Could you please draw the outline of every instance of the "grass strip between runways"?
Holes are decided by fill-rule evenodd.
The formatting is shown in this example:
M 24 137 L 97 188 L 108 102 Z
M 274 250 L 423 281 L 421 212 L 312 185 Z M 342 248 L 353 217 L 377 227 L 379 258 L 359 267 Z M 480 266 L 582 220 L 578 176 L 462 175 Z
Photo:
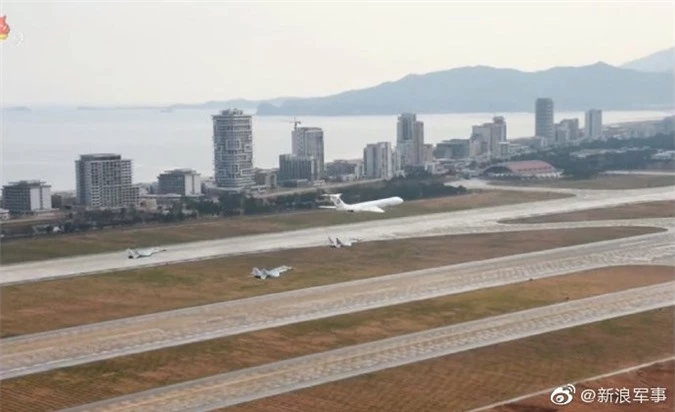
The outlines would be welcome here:
M 296 324 L 128 356 L 11 379 L 3 380 L 0 391 L 4 411 L 43 411 L 60 409 L 235 370 L 314 353 L 501 314 L 673 280 L 675 277 L 670 267 L 626 266 L 596 270 L 404 304 Z M 460 372 L 447 367 L 443 372 L 461 382 L 464 377 L 470 380 L 462 387 L 480 387 L 480 381 L 470 379 L 465 364 Z M 533 359 L 548 352 L 540 346 L 535 352 L 521 352 L 518 356 Z M 659 318 L 652 318 L 654 327 L 665 333 L 669 327 Z M 624 327 L 609 329 L 602 329 L 616 334 L 634 333 Z M 398 388 L 378 388 L 383 392 L 383 397 L 394 395 Z M 649 337 L 648 342 L 654 344 L 661 342 L 655 337 Z M 573 350 L 583 352 L 583 347 L 572 345 Z M 353 405 L 349 405 L 339 411 L 352 410 Z M 325 410 L 321 407 L 296 410 Z M 550 360 L 556 356 L 554 351 L 546 359 Z M 537 362 L 528 365 L 536 370 Z M 357 396 L 363 396 L 362 391 L 356 391 Z M 385 402 L 391 408 L 396 404 Z M 302 401 L 305 408 L 309 405 Z
M 1 287 L 0 314 L 0 336 L 6 337 L 39 332 L 127 317 L 254 296 L 422 269 L 612 239 L 662 231 L 657 228 L 631 227 L 610 227 L 481 234 L 404 239 L 356 244 L 350 248 L 333 249 L 326 247 L 318 247 L 232 257 L 102 274 Z M 274 267 L 287 264 L 296 268 L 279 279 L 260 281 L 249 276 L 252 267 Z
M 574 381 L 674 355 L 673 339 L 675 316 L 675 307 L 661 309 L 562 330 L 381 371 L 349 379 L 255 401 L 227 408 L 227 412 L 270 412 L 274 411 L 299 412 L 314 410 L 325 412 L 420 411 L 464 411 Z M 547 408 L 526 410 L 552 412 L 566 409 L 549 404 Z M 624 410 L 620 404 L 612 410 L 596 403 L 594 411 Z
M 675 217 L 675 201 L 660 201 L 639 203 L 624 205 L 608 208 L 600 208 L 566 213 L 545 215 L 528 218 L 507 220 L 501 221 L 501 223 L 512 224 L 534 224 L 539 223 L 562 222 L 594 221 L 601 220 L 626 219 L 663 218 Z
M 510 192 L 498 191 L 476 191 L 468 194 L 405 202 L 399 206 L 390 209 L 384 214 L 368 213 L 350 214 L 324 210 L 267 215 L 224 218 L 207 218 L 170 225 L 153 224 L 78 233 L 4 241 L 0 250 L 0 263 L 7 264 L 97 253 L 120 251 L 133 247 L 145 247 L 277 232 L 394 218 L 495 206 L 564 198 L 571 195 L 555 193 Z

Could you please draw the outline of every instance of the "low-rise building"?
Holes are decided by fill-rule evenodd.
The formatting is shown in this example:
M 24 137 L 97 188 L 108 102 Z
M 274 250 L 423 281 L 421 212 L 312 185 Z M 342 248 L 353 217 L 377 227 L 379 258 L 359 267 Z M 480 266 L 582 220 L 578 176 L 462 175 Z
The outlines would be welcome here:
M 202 193 L 201 186 L 201 181 L 200 174 L 191 169 L 175 169 L 166 171 L 158 176 L 158 194 L 175 194 L 183 196 L 198 196 Z
M 326 164 L 326 173 L 329 178 L 340 181 L 351 181 L 361 179 L 364 174 L 364 163 L 362 159 L 355 159 L 347 160 L 339 159 Z
M 3 186 L 3 208 L 8 210 L 13 214 L 38 214 L 48 212 L 52 212 L 51 186 L 42 181 L 36 180 L 22 180 L 24 181 L 13 182 L 7 185 Z
M 480 173 L 480 175 L 491 178 L 518 179 L 543 179 L 558 178 L 561 176 L 561 172 L 548 163 L 543 161 L 535 160 L 530 161 L 518 161 L 495 164 L 488 167 Z
M 278 181 L 283 182 L 297 180 L 307 180 L 309 181 L 318 180 L 319 176 L 318 160 L 313 156 L 301 156 L 290 154 L 283 154 L 279 156 L 279 164 Z
M 470 139 L 450 139 L 437 143 L 436 147 L 433 152 L 433 157 L 437 159 L 462 159 L 470 157 Z
M 268 189 L 272 189 L 277 187 L 278 183 L 278 169 L 255 169 L 254 172 L 255 182 L 256 186 L 263 187 Z

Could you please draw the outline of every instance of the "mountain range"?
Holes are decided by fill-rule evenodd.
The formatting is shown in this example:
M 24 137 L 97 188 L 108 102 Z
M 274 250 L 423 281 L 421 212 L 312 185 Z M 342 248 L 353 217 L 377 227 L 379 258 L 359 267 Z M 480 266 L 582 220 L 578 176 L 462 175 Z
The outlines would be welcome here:
M 675 70 L 675 47 L 670 47 L 672 48 L 662 50 L 642 58 L 631 61 L 620 66 L 622 68 L 648 72 L 662 72 Z
M 504 112 L 533 111 L 536 97 L 549 97 L 554 100 L 556 111 L 575 111 L 596 108 L 611 110 L 669 109 L 675 106 L 672 92 L 675 88 L 675 48 L 669 48 L 629 62 L 617 68 L 603 62 L 579 67 L 559 67 L 533 72 L 483 66 L 462 67 L 424 74 L 410 74 L 397 81 L 386 82 L 372 87 L 344 92 L 328 96 L 304 98 L 294 97 L 282 97 L 265 100 L 238 99 L 208 102 L 197 104 L 173 104 L 162 109 L 207 109 L 218 110 L 234 107 L 257 111 L 257 115 L 313 115 L 320 116 L 343 115 L 385 115 L 405 112 L 428 113 Z M 97 108 L 81 107 L 90 110 Z M 152 107 L 135 107 L 147 109 Z
M 287 100 L 277 106 L 267 102 L 259 104 L 257 115 L 381 115 L 405 112 L 428 113 L 471 112 L 503 112 L 532 111 L 536 97 L 551 97 L 555 103 L 556 110 L 573 111 L 597 107 L 607 110 L 627 110 L 669 108 L 673 106 L 673 96 L 674 78 L 672 72 L 650 73 L 616 67 L 600 62 L 592 65 L 579 67 L 559 67 L 537 72 L 525 72 L 512 69 L 502 69 L 483 66 L 465 67 L 419 75 L 409 75 L 395 82 L 388 82 L 369 88 L 349 91 L 324 97 Z

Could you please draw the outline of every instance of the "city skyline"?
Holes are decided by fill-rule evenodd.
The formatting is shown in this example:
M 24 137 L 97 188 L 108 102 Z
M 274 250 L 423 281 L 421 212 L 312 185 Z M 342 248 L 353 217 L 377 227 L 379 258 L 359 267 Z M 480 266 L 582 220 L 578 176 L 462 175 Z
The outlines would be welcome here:
M 44 149 L 51 153 L 48 164 L 43 158 L 37 158 L 42 162 L 23 163 L 19 152 L 8 154 L 3 184 L 17 180 L 34 179 L 47 180 L 58 191 L 71 191 L 75 189 L 72 160 L 82 153 L 121 153 L 134 161 L 134 175 L 140 176 L 136 182 L 146 183 L 154 181 L 160 171 L 180 168 L 191 167 L 206 177 L 213 175 L 213 157 L 213 142 L 207 138 L 198 143 L 193 138 L 195 125 L 181 121 L 171 121 L 168 127 L 160 128 L 153 121 L 151 128 L 137 136 L 123 139 L 116 143 L 107 145 L 91 145 L 78 153 L 67 150 L 60 152 L 51 147 Z M 394 145 L 396 141 L 396 116 L 381 116 L 374 122 L 363 122 L 363 118 L 328 118 L 301 119 L 315 126 L 326 126 L 329 138 L 326 143 L 326 162 L 335 160 L 362 157 L 363 144 L 387 139 Z M 283 124 L 292 120 L 262 118 L 254 119 L 257 156 L 254 167 L 260 169 L 277 168 L 279 154 L 290 153 L 291 139 L 279 136 L 291 134 L 292 128 Z M 459 137 L 468 138 L 473 125 L 481 125 L 494 116 L 484 113 L 471 116 L 435 115 L 423 115 L 432 132 L 431 143 L 438 143 Z M 506 115 L 516 134 L 509 132 L 510 139 L 533 137 L 529 124 L 533 124 L 534 116 L 523 113 Z M 200 136 L 210 136 L 214 126 L 208 119 L 218 112 L 204 112 L 199 118 L 191 117 L 199 124 Z M 641 121 L 640 113 L 623 114 L 609 111 L 608 125 L 629 121 Z M 146 142 L 140 136 L 149 136 L 156 132 L 161 136 L 162 145 L 168 141 L 173 145 L 182 142 L 178 150 L 162 151 L 163 146 Z M 555 114 L 555 122 L 573 118 L 584 121 L 584 112 L 564 112 Z M 667 113 L 654 112 L 649 116 L 642 116 L 643 121 L 663 118 Z M 165 114 L 155 113 L 156 120 L 173 119 Z M 121 136 L 117 130 L 111 130 L 110 137 Z M 169 133 L 175 129 L 181 132 L 172 137 Z M 28 114 L 18 113 L 11 115 L 23 118 Z M 20 150 L 19 140 L 11 143 Z M 16 135 L 16 131 L 9 130 L 8 136 Z M 110 143 L 110 139 L 101 134 L 102 139 Z M 9 167 L 15 168 L 13 173 L 7 173 Z M 63 153 L 63 157 L 53 157 L 57 153 Z M 17 170 L 14 165 L 24 165 Z M 75 141 L 84 141 L 82 136 Z M 456 122 L 463 125 L 459 129 Z M 66 167 L 59 167 L 62 162 Z
M 616 66 L 673 46 L 672 31 L 675 24 L 672 2 L 594 3 L 492 3 L 487 14 L 485 4 L 451 3 L 335 4 L 286 3 L 282 4 L 199 3 L 193 4 L 159 3 L 75 3 L 56 4 L 21 2 L 2 2 L 0 15 L 6 15 L 16 40 L 3 43 L 3 100 L 7 106 L 22 105 L 152 104 L 195 103 L 216 99 L 265 99 L 284 96 L 320 96 L 379 84 L 413 73 L 426 73 L 458 67 L 478 65 L 533 71 L 559 66 L 581 66 L 603 61 Z M 237 38 L 227 42 L 228 59 L 239 62 L 223 69 L 220 56 L 214 53 L 223 38 Z M 474 30 L 478 21 L 484 27 L 501 27 L 505 20 L 510 22 L 507 29 L 481 34 Z M 288 57 L 295 55 L 312 56 L 311 62 Z M 372 32 L 372 21 L 378 21 L 378 34 Z M 565 30 L 573 20 L 575 30 Z M 410 30 L 398 30 L 404 23 Z M 69 27 L 64 36 L 60 27 Z

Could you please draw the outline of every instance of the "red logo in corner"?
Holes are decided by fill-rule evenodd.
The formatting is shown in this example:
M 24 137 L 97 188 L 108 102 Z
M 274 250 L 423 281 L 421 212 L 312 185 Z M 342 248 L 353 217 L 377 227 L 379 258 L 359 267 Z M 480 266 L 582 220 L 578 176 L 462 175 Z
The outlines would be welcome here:
M 6 16 L 1 16 L 0 19 L 0 40 L 4 40 L 7 39 L 8 35 L 9 35 L 10 29 L 9 25 L 7 25 L 6 20 Z

